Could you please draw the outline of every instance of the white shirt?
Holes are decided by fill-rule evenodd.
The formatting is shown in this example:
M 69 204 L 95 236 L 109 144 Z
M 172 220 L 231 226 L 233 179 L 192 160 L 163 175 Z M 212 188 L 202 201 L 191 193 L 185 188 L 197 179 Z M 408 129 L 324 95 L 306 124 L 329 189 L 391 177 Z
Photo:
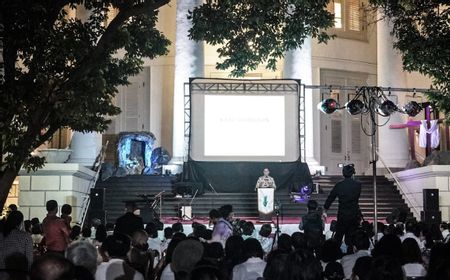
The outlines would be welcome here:
M 123 268 L 124 264 L 124 260 L 120 259 L 112 259 L 107 262 L 102 262 L 97 268 L 95 275 L 95 279 L 98 280 L 102 280 L 117 279 L 122 277 L 125 276 L 125 272 Z M 134 275 L 133 280 L 144 280 L 143 276 L 140 272 L 136 271 L 133 268 L 134 272 Z
M 450 231 L 446 229 L 447 230 L 443 230 L 442 233 L 443 239 L 445 239 L 450 233 Z
M 162 242 L 158 237 L 154 238 L 151 238 L 149 237 L 147 242 L 149 246 L 149 249 L 158 251 L 158 252 L 161 257 L 162 249 L 161 251 Z
M 165 268 L 164 268 L 160 279 L 163 280 L 175 280 L 175 275 L 171 268 L 171 263 L 167 264 Z
M 402 236 L 400 238 L 402 242 L 406 239 L 408 238 L 412 238 L 412 239 L 416 240 L 417 243 L 421 251 L 422 251 L 426 248 L 425 247 L 422 241 L 416 236 L 412 233 L 411 232 L 407 232 Z
M 421 277 L 426 276 L 426 271 L 423 265 L 419 263 L 408 263 L 402 266 L 406 277 Z
M 257 239 L 260 243 L 265 254 L 267 254 L 271 251 L 273 242 L 273 238 L 268 237 L 264 237 L 258 234 Z
M 233 268 L 233 275 L 232 279 L 235 280 L 255 280 L 258 278 L 263 276 L 263 274 L 266 264 L 266 262 L 259 258 L 255 257 L 251 257 L 245 262 L 241 264 L 237 265 Z
M 356 252 L 356 253 L 344 256 L 341 260 L 341 264 L 343 268 L 344 274 L 346 279 L 350 279 L 351 277 L 352 271 L 357 259 L 364 256 L 370 256 L 370 254 L 368 250 L 360 250 Z

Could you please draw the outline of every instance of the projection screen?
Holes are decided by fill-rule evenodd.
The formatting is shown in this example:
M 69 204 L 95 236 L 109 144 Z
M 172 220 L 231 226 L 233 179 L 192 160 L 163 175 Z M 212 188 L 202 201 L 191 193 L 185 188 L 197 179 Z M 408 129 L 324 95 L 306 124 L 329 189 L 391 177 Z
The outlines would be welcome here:
M 191 111 L 190 118 L 190 159 L 197 161 L 237 161 L 292 162 L 300 159 L 298 111 L 299 107 L 298 83 L 294 80 L 249 80 L 193 79 L 190 85 Z

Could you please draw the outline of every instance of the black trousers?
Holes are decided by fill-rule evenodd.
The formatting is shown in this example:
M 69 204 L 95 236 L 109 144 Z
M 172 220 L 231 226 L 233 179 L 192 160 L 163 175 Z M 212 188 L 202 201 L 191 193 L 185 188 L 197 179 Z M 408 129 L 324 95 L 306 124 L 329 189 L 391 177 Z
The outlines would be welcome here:
M 339 217 L 338 217 L 336 225 L 336 231 L 334 236 L 334 240 L 341 244 L 343 238 L 345 235 L 345 244 L 348 246 L 352 245 L 351 244 L 351 238 L 352 236 L 358 228 L 359 224 L 358 219 L 339 219 Z

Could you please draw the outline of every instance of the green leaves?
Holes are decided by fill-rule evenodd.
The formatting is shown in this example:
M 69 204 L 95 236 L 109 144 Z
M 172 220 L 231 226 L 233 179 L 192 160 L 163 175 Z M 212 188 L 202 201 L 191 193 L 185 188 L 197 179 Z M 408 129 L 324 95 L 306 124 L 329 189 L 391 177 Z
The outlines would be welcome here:
M 287 51 L 301 47 L 306 37 L 310 36 L 317 38 L 319 42 L 326 42 L 331 38 L 324 30 L 333 26 L 333 15 L 326 10 L 327 0 L 282 0 L 278 1 L 262 0 L 224 0 L 222 1 L 209 1 L 193 10 L 189 15 L 193 25 L 190 31 L 190 38 L 199 41 L 203 40 L 212 45 L 220 45 L 217 50 L 219 57 L 223 60 L 217 64 L 217 68 L 223 70 L 231 68 L 231 76 L 242 76 L 247 72 L 255 69 L 261 64 L 265 64 L 267 69 L 276 70 L 276 63 Z
M 401 51 L 403 60 L 404 69 L 408 71 L 417 71 L 432 78 L 434 86 L 441 92 L 428 93 L 429 98 L 440 110 L 446 114 L 447 121 L 450 122 L 450 11 L 450 7 L 446 5 L 448 1 L 404 0 L 388 1 L 372 0 L 371 3 L 379 7 L 388 18 L 392 21 L 395 40 L 394 47 Z
M 125 1 L 74 0 L 69 1 L 25 0 L 0 0 L 0 43 L 3 47 L 4 71 L 0 79 L 0 170 L 7 168 L 17 170 L 22 166 L 33 169 L 43 166 L 43 160 L 29 156 L 33 150 L 51 137 L 59 127 L 69 127 L 78 131 L 105 131 L 109 122 L 109 116 L 117 115 L 121 111 L 112 103 L 118 86 L 127 84 L 128 76 L 137 74 L 141 69 L 144 57 L 154 58 L 167 53 L 167 47 L 170 43 L 156 28 L 158 2 L 164 6 L 167 2 L 162 0 L 150 1 L 129 0 Z M 67 9 L 76 7 L 83 4 L 89 15 L 86 21 L 68 17 Z M 112 19 L 106 17 L 111 6 L 119 8 L 114 24 L 107 25 Z M 121 56 L 117 55 L 117 50 L 125 50 L 125 54 Z

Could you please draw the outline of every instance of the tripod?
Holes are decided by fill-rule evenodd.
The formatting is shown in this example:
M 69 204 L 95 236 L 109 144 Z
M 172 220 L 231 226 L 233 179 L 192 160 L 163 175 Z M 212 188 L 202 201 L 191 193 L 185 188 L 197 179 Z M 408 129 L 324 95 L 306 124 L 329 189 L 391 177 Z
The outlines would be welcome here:
M 274 210 L 276 217 L 276 222 L 275 227 L 276 229 L 274 239 L 273 239 L 271 251 L 272 251 L 276 242 L 278 242 L 281 231 L 279 226 L 279 222 L 280 214 L 281 203 L 277 202 L 274 206 Z

